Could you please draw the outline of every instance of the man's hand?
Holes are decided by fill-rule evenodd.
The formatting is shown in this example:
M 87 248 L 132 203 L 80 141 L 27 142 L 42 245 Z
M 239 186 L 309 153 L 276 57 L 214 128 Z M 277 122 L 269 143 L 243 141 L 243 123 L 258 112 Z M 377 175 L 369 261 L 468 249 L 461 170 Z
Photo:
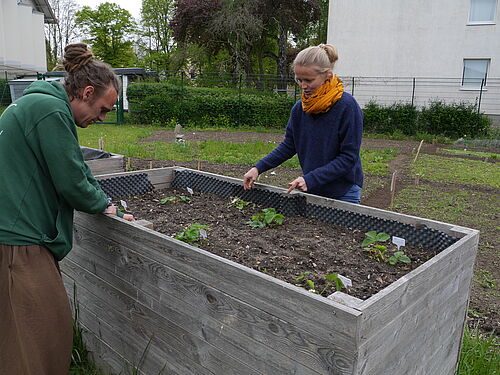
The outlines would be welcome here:
M 303 177 L 302 176 L 297 178 L 296 179 L 288 184 L 289 186 L 287 193 L 289 193 L 295 189 L 300 190 L 306 192 L 307 190 L 307 185 Z
M 259 173 L 256 167 L 252 167 L 244 176 L 243 180 L 243 184 L 244 190 L 248 190 L 252 188 L 259 174 Z
M 112 205 L 108 207 L 103 212 L 103 214 L 112 215 L 117 215 L 117 207 L 114 205 Z M 135 219 L 133 215 L 129 214 L 124 214 L 122 218 L 128 221 L 135 221 Z

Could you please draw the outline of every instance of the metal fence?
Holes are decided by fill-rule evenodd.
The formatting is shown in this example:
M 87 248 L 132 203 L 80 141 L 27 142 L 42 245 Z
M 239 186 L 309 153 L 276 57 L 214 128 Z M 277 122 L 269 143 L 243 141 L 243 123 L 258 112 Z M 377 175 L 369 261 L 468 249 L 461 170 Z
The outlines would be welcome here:
M 426 106 L 432 101 L 441 101 L 448 104 L 457 103 L 466 103 L 475 105 L 478 111 L 490 115 L 500 115 L 500 78 L 490 78 L 473 89 L 463 85 L 462 78 L 430 78 L 408 77 L 360 77 L 342 76 L 345 90 L 354 95 L 362 108 L 371 101 L 384 105 L 390 105 L 396 103 L 410 103 L 418 107 Z M 165 81 L 178 85 L 202 87 L 218 87 L 231 88 L 243 92 L 273 91 L 291 96 L 298 100 L 300 96 L 300 89 L 291 76 L 262 75 L 258 74 L 250 75 L 239 73 L 202 73 L 191 71 L 160 71 L 153 75 L 149 75 L 150 79 Z M 10 102 L 9 86 L 4 83 L 4 79 L 0 76 L 0 105 Z M 12 71 L 8 76 L 13 77 Z
M 500 115 L 500 78 L 489 78 L 473 88 L 463 85 L 462 78 L 428 78 L 406 77 L 363 77 L 341 76 L 346 91 L 354 95 L 361 107 L 372 101 L 382 105 L 390 105 L 396 103 L 410 103 L 418 107 L 423 107 L 434 101 L 441 101 L 449 104 L 456 103 L 468 103 L 476 106 L 479 112 L 492 115 Z M 259 90 L 271 90 L 300 98 L 300 89 L 294 80 L 293 76 L 280 77 L 275 75 L 255 75 L 220 73 L 200 73 L 180 71 L 163 71 L 158 73 L 158 79 L 182 85 L 205 87 L 223 87 L 232 88 L 242 91 L 250 89 Z

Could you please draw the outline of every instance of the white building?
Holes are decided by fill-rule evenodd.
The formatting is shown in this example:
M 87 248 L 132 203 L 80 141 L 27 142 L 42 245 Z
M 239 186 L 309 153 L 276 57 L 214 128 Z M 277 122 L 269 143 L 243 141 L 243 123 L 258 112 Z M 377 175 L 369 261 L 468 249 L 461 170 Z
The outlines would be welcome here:
M 4 78 L 3 75 L 4 71 L 16 73 L 43 72 L 47 71 L 44 27 L 44 23 L 56 23 L 54 14 L 47 0 L 0 0 L 0 78 Z
M 383 103 L 412 100 L 416 104 L 423 104 L 430 99 L 440 97 L 450 100 L 481 101 L 481 111 L 492 114 L 500 114 L 500 28 L 498 24 L 500 17 L 499 0 L 330 0 L 328 42 L 336 46 L 340 55 L 336 67 L 336 73 L 345 79 L 347 85 L 354 83 L 354 95 L 363 102 L 373 100 Z M 387 77 L 398 77 L 392 80 Z

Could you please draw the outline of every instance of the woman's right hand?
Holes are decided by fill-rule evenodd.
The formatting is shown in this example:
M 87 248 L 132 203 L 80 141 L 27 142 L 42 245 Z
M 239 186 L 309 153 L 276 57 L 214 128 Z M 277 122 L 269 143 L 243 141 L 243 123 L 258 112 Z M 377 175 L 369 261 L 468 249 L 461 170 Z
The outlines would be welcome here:
M 252 167 L 244 176 L 243 181 L 243 186 L 244 190 L 248 190 L 252 188 L 259 174 L 258 170 L 256 167 Z

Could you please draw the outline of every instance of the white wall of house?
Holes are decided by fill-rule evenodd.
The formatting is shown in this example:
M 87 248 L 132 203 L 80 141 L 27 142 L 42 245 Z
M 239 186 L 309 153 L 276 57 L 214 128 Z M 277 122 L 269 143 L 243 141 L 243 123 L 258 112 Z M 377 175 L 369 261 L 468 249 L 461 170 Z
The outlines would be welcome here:
M 330 0 L 329 17 L 328 42 L 336 46 L 340 56 L 335 68 L 336 73 L 342 77 L 411 77 L 407 81 L 386 79 L 376 83 L 379 88 L 368 90 L 366 80 L 360 79 L 357 92 L 363 102 L 373 99 L 380 102 L 391 103 L 398 100 L 398 95 L 402 93 L 404 102 L 412 97 L 419 104 L 424 104 L 429 98 L 443 96 L 450 100 L 478 101 L 480 96 L 482 100 L 490 101 L 491 105 L 486 103 L 490 113 L 500 113 L 500 7 L 499 0 L 486 0 L 496 2 L 496 8 L 492 12 L 494 20 L 487 22 L 470 22 L 471 1 L 478 0 Z M 473 64 L 477 60 L 488 60 L 487 85 L 479 94 L 479 83 L 472 87 L 464 87 L 462 80 L 464 69 L 464 60 L 473 60 Z M 356 97 L 356 80 L 354 80 L 354 92 Z M 416 85 L 411 81 L 416 76 Z M 439 79 L 447 78 L 440 83 Z
M 44 14 L 35 10 L 33 4 L 30 0 L 26 0 L 19 2 L 16 0 L 0 0 L 0 72 L 3 70 L 15 72 L 44 72 L 47 70 L 44 34 Z
M 496 24 L 468 25 L 470 0 L 330 0 L 328 42 L 335 45 L 339 51 L 339 60 L 337 66 L 339 74 L 359 76 L 438 77 L 462 77 L 463 58 L 491 58 L 491 62 L 489 76 L 500 78 L 500 5 L 496 10 Z

